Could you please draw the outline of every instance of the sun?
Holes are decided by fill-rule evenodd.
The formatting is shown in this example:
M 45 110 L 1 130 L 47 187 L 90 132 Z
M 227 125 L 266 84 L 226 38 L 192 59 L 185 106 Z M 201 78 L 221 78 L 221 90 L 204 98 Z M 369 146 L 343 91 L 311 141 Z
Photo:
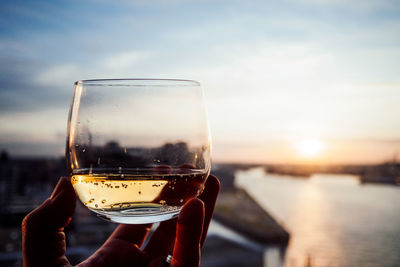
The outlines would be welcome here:
M 304 139 L 299 142 L 295 145 L 298 152 L 301 156 L 309 158 L 315 157 L 320 155 L 324 148 L 324 144 L 321 140 L 312 138 L 308 138 L 310 139 Z

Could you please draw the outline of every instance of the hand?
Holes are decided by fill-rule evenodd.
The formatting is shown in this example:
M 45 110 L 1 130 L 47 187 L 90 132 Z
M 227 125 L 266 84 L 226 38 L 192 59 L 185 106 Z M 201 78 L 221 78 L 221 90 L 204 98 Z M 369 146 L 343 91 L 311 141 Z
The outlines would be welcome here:
M 99 267 L 140 266 L 166 266 L 165 258 L 172 252 L 172 258 L 170 266 L 178 267 L 185 266 L 200 266 L 200 250 L 204 242 L 212 215 L 219 190 L 219 180 L 214 176 L 210 175 L 206 182 L 204 190 L 200 196 L 189 201 L 184 205 L 177 219 L 161 222 L 159 227 L 155 231 L 145 248 L 141 247 L 151 227 L 151 224 L 141 225 L 119 225 L 105 243 L 92 255 L 77 266 L 82 267 L 95 266 Z M 25 217 L 22 224 L 23 242 L 23 253 L 24 267 L 39 266 L 55 266 L 70 267 L 71 265 L 65 255 L 66 247 L 64 228 L 70 222 L 75 209 L 76 196 L 73 188 L 68 178 L 61 178 L 51 197 Z

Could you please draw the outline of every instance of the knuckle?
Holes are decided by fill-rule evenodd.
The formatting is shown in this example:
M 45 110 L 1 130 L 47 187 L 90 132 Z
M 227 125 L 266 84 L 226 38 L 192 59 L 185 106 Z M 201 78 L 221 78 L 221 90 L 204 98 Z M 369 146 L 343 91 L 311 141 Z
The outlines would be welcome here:
M 35 226 L 37 223 L 38 219 L 39 219 L 42 217 L 46 217 L 45 214 L 44 214 L 48 207 L 51 201 L 50 199 L 47 199 L 38 207 L 26 215 L 22 221 L 22 229 L 25 231 L 35 227 Z

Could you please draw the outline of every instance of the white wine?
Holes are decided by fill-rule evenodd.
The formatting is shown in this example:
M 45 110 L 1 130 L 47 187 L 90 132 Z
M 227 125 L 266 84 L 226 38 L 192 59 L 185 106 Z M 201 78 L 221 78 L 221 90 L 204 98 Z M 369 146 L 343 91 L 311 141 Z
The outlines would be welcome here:
M 91 174 L 73 175 L 71 179 L 72 184 L 78 196 L 84 205 L 95 212 L 110 217 L 107 215 L 124 216 L 140 216 L 141 214 L 179 212 L 180 208 L 191 198 L 195 197 L 201 193 L 207 174 L 203 173 L 193 173 L 191 174 L 147 174 L 143 175 L 135 174 L 99 174 L 95 175 Z M 108 219 L 114 220 L 112 217 Z

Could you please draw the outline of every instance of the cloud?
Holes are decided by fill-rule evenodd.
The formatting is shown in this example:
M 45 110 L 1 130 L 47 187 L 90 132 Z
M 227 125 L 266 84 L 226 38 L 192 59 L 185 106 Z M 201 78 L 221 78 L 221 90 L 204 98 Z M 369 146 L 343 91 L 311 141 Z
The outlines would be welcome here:
M 333 136 L 348 135 L 376 138 L 391 138 L 400 132 L 395 114 L 400 93 L 399 66 L 400 19 L 399 6 L 394 5 L 395 1 L 359 0 L 348 2 L 343 0 L 323 1 L 309 0 L 277 2 L 253 1 L 226 1 L 220 2 L 173 1 L 157 1 L 156 5 L 141 1 L 126 1 L 78 2 L 56 5 L 44 2 L 38 6 L 21 4 L 8 15 L 0 19 L 7 27 L 0 28 L 0 117 L 2 140 L 12 143 L 29 140 L 35 142 L 54 141 L 55 132 L 64 132 L 65 114 L 69 107 L 73 91 L 73 82 L 80 79 L 133 77 L 187 78 L 201 81 L 206 92 L 212 130 L 217 143 L 229 140 L 232 144 L 250 139 L 259 143 L 288 132 L 306 134 L 311 131 Z M 49 126 L 37 127 L 45 123 Z
M 1 113 L 0 118 L 0 150 L 5 149 L 13 155 L 46 156 L 62 155 L 65 145 L 65 140 L 67 124 L 68 111 L 68 107 L 49 108 L 36 110 L 24 111 Z
M 120 71 L 120 70 L 134 68 L 138 67 L 138 64 L 142 61 L 149 57 L 149 53 L 143 53 L 136 51 L 127 51 L 123 52 L 117 53 L 116 54 L 109 56 L 103 60 L 102 59 L 101 66 L 102 68 Z
M 129 78 L 134 73 L 142 72 L 143 66 L 147 66 L 146 61 L 151 59 L 152 55 L 149 52 L 133 50 L 134 51 L 126 51 L 111 53 L 105 56 L 92 61 L 83 61 L 75 63 L 57 64 L 52 65 L 44 69 L 38 73 L 34 81 L 36 84 L 48 87 L 54 86 L 59 88 L 71 85 L 77 80 L 111 78 L 119 78 L 124 77 Z
M 0 119 L 0 125 L 2 125 L 0 132 L 0 140 L 6 142 L 16 142 L 22 140 L 36 142 L 53 141 L 57 132 L 65 132 L 67 126 L 68 108 L 60 107 L 53 107 L 45 109 L 15 113 L 1 114 Z
M 349 9 L 357 10 L 359 12 L 376 11 L 378 9 L 385 9 L 398 8 L 398 0 L 379 1 L 381 0 L 354 0 L 350 2 L 345 0 L 292 0 L 291 2 L 308 6 L 314 6 L 327 8 L 340 7 L 345 7 Z
M 54 65 L 38 73 L 35 77 L 33 82 L 37 83 L 39 85 L 48 87 L 61 88 L 67 86 L 65 85 L 69 85 L 72 87 L 73 83 L 81 73 L 77 64 L 57 64 L 59 65 Z

